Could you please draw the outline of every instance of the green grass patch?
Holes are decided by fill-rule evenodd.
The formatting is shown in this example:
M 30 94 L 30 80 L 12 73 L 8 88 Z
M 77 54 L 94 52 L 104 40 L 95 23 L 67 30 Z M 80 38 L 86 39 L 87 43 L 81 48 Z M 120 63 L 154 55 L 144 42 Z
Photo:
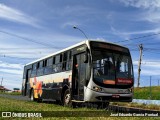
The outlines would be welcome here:
M 102 117 L 108 114 L 111 112 L 104 110 L 98 110 L 94 108 L 87 108 L 85 107 L 81 108 L 77 108 L 65 107 L 55 104 L 44 103 L 40 103 L 28 101 L 23 101 L 17 100 L 6 98 L 0 97 L 0 111 L 7 111 L 20 112 L 24 111 L 23 112 L 27 111 L 27 112 L 31 111 L 38 112 L 43 112 L 47 111 L 54 112 L 59 112 L 60 114 L 64 114 L 64 116 L 68 112 L 76 112 L 77 110 L 77 114 L 81 113 L 81 112 L 85 113 L 85 116 L 83 116 L 83 113 L 81 117 L 54 117 L 38 118 L 31 118 L 34 119 L 38 120 L 41 119 L 49 120 L 52 119 L 58 119 L 56 120 L 63 119 L 67 120 L 69 119 L 78 120 L 76 119 L 81 120 L 85 119 L 88 120 L 99 120 L 103 119 L 108 120 L 129 120 L 127 119 L 135 120 L 139 120 L 143 118 L 139 117 Z M 144 120 L 151 120 L 149 119 L 155 120 L 159 120 L 155 117 L 143 117 Z M 96 114 L 100 114 L 101 115 L 97 117 L 86 117 L 91 115 L 90 114 L 93 112 L 93 113 L 96 116 Z M 19 119 L 23 119 L 21 118 L 15 118 L 15 120 Z M 23 118 L 26 119 L 28 118 Z M 30 117 L 29 119 L 31 119 Z
M 13 95 L 21 95 L 21 93 L 19 92 L 0 92 L 0 94 L 4 94 Z
M 160 112 L 160 105 L 155 105 L 151 104 L 149 105 L 137 103 L 133 103 L 123 102 L 113 102 L 109 103 L 112 105 L 116 105 L 130 107 L 134 107 L 144 109 L 155 110 L 159 110 Z
M 151 89 L 151 93 L 150 91 L 150 87 L 144 87 L 134 88 L 134 99 L 147 99 L 156 100 L 160 100 L 160 86 L 152 86 Z

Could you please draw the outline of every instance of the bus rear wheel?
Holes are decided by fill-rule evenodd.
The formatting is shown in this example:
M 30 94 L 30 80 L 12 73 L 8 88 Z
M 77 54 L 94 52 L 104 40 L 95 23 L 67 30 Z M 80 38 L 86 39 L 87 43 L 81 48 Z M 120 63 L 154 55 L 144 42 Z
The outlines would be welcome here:
M 63 99 L 63 105 L 66 106 L 72 107 L 70 106 L 72 105 L 71 98 L 71 94 L 69 90 L 70 89 L 67 89 L 64 94 Z
M 36 101 L 35 97 L 34 96 L 34 90 L 32 88 L 30 95 L 30 100 L 32 101 Z

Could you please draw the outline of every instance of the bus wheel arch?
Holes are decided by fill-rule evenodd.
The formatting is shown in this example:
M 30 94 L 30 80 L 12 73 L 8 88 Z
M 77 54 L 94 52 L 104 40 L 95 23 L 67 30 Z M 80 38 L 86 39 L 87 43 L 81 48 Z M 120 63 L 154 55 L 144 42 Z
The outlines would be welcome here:
M 70 91 L 69 86 L 65 85 L 62 90 L 62 95 L 61 100 L 63 105 L 66 106 L 71 106 L 71 100 L 70 102 L 71 98 L 71 94 Z
M 30 89 L 30 93 L 29 97 L 31 101 L 36 101 L 36 98 L 34 96 L 34 89 L 32 88 Z

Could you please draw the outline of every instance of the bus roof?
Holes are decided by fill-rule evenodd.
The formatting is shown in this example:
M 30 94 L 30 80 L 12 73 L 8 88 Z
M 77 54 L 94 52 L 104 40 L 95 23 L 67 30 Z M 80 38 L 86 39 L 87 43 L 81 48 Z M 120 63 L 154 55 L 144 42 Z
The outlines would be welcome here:
M 45 59 L 58 54 L 66 51 L 79 46 L 85 44 L 87 44 L 88 45 L 90 41 L 99 42 L 110 43 L 111 44 L 120 46 L 126 48 L 126 47 L 113 43 L 99 40 L 86 40 L 81 42 L 80 42 L 76 44 L 66 48 L 56 52 L 48 55 L 39 59 L 38 59 L 27 64 L 25 66 L 32 64 Z M 127 47 L 127 49 L 128 49 L 128 48 Z

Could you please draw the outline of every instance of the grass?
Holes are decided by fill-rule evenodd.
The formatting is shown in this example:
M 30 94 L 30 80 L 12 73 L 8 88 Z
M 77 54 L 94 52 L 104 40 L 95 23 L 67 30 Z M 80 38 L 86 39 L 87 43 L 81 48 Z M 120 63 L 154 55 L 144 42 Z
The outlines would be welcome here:
M 147 99 L 156 100 L 160 100 L 160 91 L 159 93 L 160 89 L 160 86 L 152 86 L 151 89 L 151 97 L 150 94 L 150 87 L 144 87 L 134 88 L 134 99 Z
M 21 92 L 0 92 L 0 94 L 4 94 L 13 95 L 21 95 Z
M 159 110 L 160 112 L 160 105 L 154 105 L 152 104 L 148 105 L 136 103 L 132 103 L 122 102 L 114 102 L 110 103 L 112 105 L 116 105 L 129 107 L 133 107 L 145 109 L 154 110 Z
M 144 87 L 134 88 L 134 99 L 146 99 L 151 100 L 149 99 L 156 100 L 160 100 L 160 91 L 159 93 L 160 89 L 160 86 L 152 86 L 151 88 L 152 96 L 150 99 L 150 87 Z M 148 105 L 136 103 L 132 103 L 120 102 L 115 102 L 110 104 L 114 105 L 118 105 L 122 106 L 135 107 L 146 109 L 156 110 L 160 110 L 160 105 L 151 105 L 153 104 Z
M 139 117 L 103 117 L 107 114 L 111 115 L 110 114 L 110 112 L 103 110 L 98 110 L 94 108 L 85 108 L 87 107 L 81 108 L 73 108 L 75 109 L 68 107 L 64 107 L 59 105 L 46 103 L 40 103 L 28 101 L 23 101 L 11 99 L 0 97 L 0 111 L 4 111 L 23 112 L 21 111 L 26 112 L 24 111 L 29 112 L 42 112 L 42 113 L 47 111 L 50 113 L 48 114 L 56 113 L 58 115 L 57 113 L 65 117 L 54 117 L 36 118 L 31 118 L 37 120 L 42 119 L 49 120 L 54 118 L 55 119 L 60 120 L 58 119 L 63 119 L 67 120 L 69 119 L 78 120 L 76 119 L 80 120 L 84 119 L 89 120 L 93 120 L 91 119 L 98 120 L 104 119 L 107 120 L 129 120 L 127 119 L 134 120 L 139 120 L 143 118 Z M 77 112 L 78 116 L 81 114 L 83 115 L 80 117 L 66 117 L 65 114 L 72 113 L 73 111 L 73 113 Z M 154 117 L 143 117 L 144 120 L 150 120 L 150 119 L 154 120 L 158 120 L 158 118 Z M 90 114 L 95 114 L 95 116 L 97 115 L 99 116 L 97 117 L 88 117 L 86 116 L 90 116 Z M 15 120 L 20 119 L 22 118 L 15 118 Z M 70 114 L 71 116 L 73 115 L 71 114 Z M 98 115 L 99 113 L 101 115 Z M 23 118 L 26 119 L 28 118 Z M 1 117 L 0 119 L 2 119 Z M 29 119 L 31 119 L 30 117 Z

